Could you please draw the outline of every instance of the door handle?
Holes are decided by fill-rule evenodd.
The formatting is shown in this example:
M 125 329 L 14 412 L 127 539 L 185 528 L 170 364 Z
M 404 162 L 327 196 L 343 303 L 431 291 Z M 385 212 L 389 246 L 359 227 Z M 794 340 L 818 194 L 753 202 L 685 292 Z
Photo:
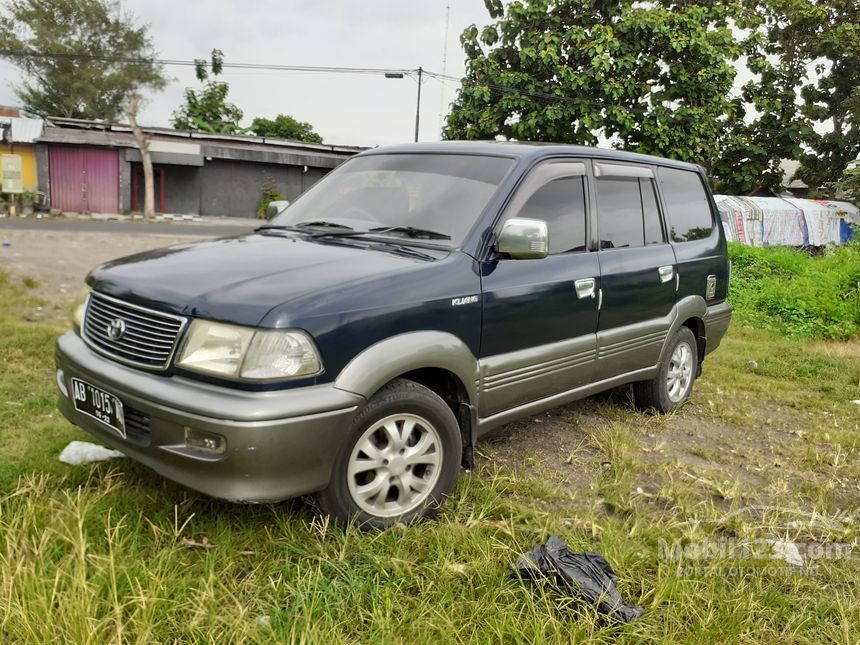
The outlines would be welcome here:
M 660 283 L 666 283 L 670 281 L 674 278 L 674 266 L 664 266 L 658 268 L 658 272 L 660 279 Z
M 582 279 L 575 281 L 575 288 L 578 299 L 591 298 L 595 298 L 595 278 L 588 278 L 586 279 Z

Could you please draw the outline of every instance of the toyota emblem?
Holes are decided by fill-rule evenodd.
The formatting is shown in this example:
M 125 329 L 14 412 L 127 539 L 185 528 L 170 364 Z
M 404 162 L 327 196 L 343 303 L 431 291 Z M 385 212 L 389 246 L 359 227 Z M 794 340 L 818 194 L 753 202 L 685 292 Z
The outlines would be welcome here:
M 114 341 L 119 341 L 124 335 L 126 331 L 126 324 L 123 320 L 116 318 L 109 323 L 106 328 L 108 337 Z

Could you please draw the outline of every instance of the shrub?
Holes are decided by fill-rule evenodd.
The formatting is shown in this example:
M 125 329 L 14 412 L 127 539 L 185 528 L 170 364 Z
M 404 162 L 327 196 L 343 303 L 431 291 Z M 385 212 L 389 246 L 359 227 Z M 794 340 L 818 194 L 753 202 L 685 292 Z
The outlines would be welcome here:
M 261 197 L 257 207 L 257 219 L 266 219 L 266 213 L 270 202 L 284 200 L 285 198 L 280 192 L 274 179 L 265 173 L 261 189 Z
M 813 256 L 787 247 L 751 248 L 733 242 L 728 246 L 733 269 L 730 299 L 738 320 L 754 327 L 778 332 L 790 336 L 831 339 L 846 339 L 860 335 L 860 244 L 856 242 L 845 246 L 828 248 L 823 255 Z

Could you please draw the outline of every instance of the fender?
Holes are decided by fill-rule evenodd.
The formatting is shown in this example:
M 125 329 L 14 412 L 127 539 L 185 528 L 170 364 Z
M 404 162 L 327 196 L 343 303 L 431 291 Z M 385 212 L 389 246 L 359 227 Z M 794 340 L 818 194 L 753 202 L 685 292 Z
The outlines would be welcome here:
M 479 377 L 477 358 L 462 340 L 450 333 L 438 331 L 416 331 L 393 336 L 368 347 L 353 358 L 341 371 L 333 383 L 336 388 L 369 398 L 389 381 L 409 371 L 425 368 L 437 368 L 446 370 L 457 376 L 463 384 L 468 395 L 470 405 L 477 406 L 477 384 Z
M 690 295 L 678 301 L 675 305 L 672 312 L 672 319 L 669 328 L 661 353 L 661 363 L 664 358 L 672 338 L 685 321 L 691 318 L 698 318 L 703 321 L 708 310 L 706 302 L 702 296 L 698 295 Z

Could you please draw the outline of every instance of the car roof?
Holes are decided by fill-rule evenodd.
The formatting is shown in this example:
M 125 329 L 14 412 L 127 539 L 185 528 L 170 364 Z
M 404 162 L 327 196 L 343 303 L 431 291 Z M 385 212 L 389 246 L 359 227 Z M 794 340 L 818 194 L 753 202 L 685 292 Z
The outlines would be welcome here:
M 484 141 L 440 141 L 432 142 L 402 144 L 378 147 L 364 151 L 357 156 L 380 154 L 466 154 L 488 156 L 503 156 L 520 159 L 537 160 L 547 157 L 572 156 L 654 164 L 696 171 L 703 170 L 700 165 L 653 156 L 600 147 L 538 142 Z

